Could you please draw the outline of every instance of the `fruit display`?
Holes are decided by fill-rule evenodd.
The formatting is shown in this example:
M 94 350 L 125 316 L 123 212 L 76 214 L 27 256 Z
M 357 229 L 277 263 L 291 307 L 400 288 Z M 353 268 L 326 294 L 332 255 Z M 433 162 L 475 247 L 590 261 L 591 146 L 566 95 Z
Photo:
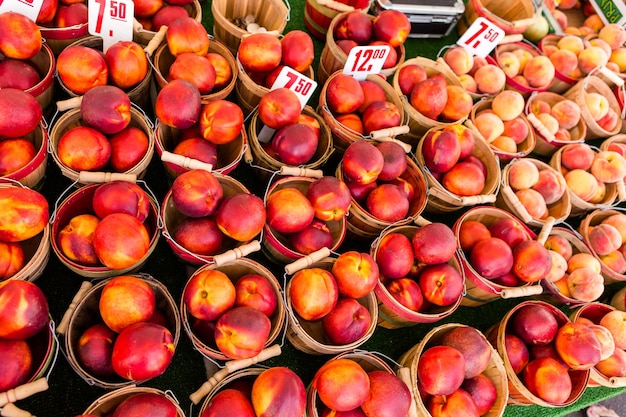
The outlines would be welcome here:
M 357 415 L 361 416 L 540 415 L 544 408 L 588 406 L 592 393 L 582 392 L 594 385 L 604 397 L 620 393 L 620 353 L 609 351 L 623 339 L 618 313 L 607 312 L 604 327 L 560 319 L 559 312 L 620 298 L 626 275 L 621 224 L 625 172 L 620 113 L 612 104 L 617 79 L 592 70 L 554 94 L 558 60 L 537 49 L 537 62 L 527 61 L 524 81 L 512 71 L 523 50 L 467 51 L 488 41 L 487 37 L 462 47 L 450 38 L 414 38 L 416 28 L 402 11 L 359 11 L 335 22 L 331 43 L 318 40 L 300 22 L 304 0 L 294 0 L 284 19 L 280 0 L 214 0 L 211 5 L 174 1 L 157 7 L 202 8 L 202 19 L 177 9 L 159 32 L 136 13 L 136 37 L 108 46 L 104 39 L 83 38 L 46 58 L 46 47 L 58 47 L 42 25 L 20 38 L 5 33 L 0 13 L 0 82 L 28 79 L 24 84 L 0 87 L 0 164 L 15 164 L 0 173 L 0 286 L 35 281 L 48 300 L 48 324 L 31 349 L 32 374 L 19 380 L 38 389 L 27 399 L 21 389 L 0 398 L 36 414 L 58 417 L 48 405 L 64 397 L 63 413 L 77 416 L 126 414 L 162 402 L 156 396 L 120 407 L 137 382 L 166 392 L 183 411 L 202 402 L 201 416 L 241 412 L 251 417 Z M 538 376 L 545 371 L 534 359 L 511 375 L 502 350 L 490 345 L 491 355 L 465 359 L 468 350 L 485 351 L 484 337 L 514 307 L 544 302 L 560 325 L 553 337 L 557 376 L 571 375 L 556 395 Z M 333 54 L 355 41 L 362 51 L 395 51 L 380 73 L 368 73 L 368 54 L 351 57 L 362 71 L 326 70 L 339 59 Z M 401 364 L 403 355 L 424 341 L 426 360 L 440 347 L 458 359 L 445 361 L 457 369 L 443 376 Z M 604 199 L 580 199 L 582 181 L 571 174 L 590 156 L 581 147 L 594 153 L 586 170 Z M 350 358 L 354 387 L 329 368 Z M 582 40 L 590 48 L 602 48 L 613 27 Z M 50 71 L 59 76 L 53 92 L 38 89 Z M 554 66 L 554 82 L 546 86 L 532 78 Z M 236 31 L 219 32 L 228 22 L 251 31 L 236 40 Z M 16 323 L 17 306 L 0 326 L 0 336 Z M 64 338 L 63 355 L 53 355 L 56 333 Z M 607 70 L 619 64 L 619 44 L 605 65 Z M 444 398 L 433 378 L 454 385 Z M 5 188 L 41 195 L 6 197 Z M 513 88 L 508 76 L 538 91 Z M 90 55 L 88 64 L 77 64 L 76 51 Z M 448 335 L 428 335 L 441 324 Z M 553 355 L 541 345 L 531 355 Z M 171 405 L 162 414 L 183 417 Z M 370 27 L 371 37 L 351 38 Z M 71 70 L 92 70 L 92 74 L 72 75 Z M 498 9 L 523 5 L 490 3 Z M 76 155 L 87 147 L 94 157 Z M 157 39 L 147 48 L 148 31 Z M 591 371 L 605 369 L 594 381 Z M 82 87 L 74 93 L 61 85 Z M 32 22 L 10 19 L 25 27 Z

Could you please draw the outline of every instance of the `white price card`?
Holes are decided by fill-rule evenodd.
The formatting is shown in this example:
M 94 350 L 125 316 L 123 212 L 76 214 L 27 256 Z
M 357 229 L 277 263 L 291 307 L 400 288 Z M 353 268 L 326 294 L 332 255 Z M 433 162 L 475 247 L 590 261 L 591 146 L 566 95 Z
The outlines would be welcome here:
M 36 21 L 44 0 L 0 0 L 0 13 L 10 12 L 14 12 L 19 13 L 29 18 L 34 21 Z
M 504 30 L 486 19 L 479 16 L 459 39 L 458 38 L 457 44 L 468 50 L 472 54 L 484 58 L 493 50 L 505 35 Z
M 133 37 L 134 9 L 134 4 L 132 0 L 88 0 L 88 30 L 91 35 L 103 37 L 103 49 L 104 53 L 113 44 L 120 41 L 131 41 Z
M 270 91 L 279 88 L 287 88 L 294 92 L 298 96 L 302 109 L 304 107 L 317 87 L 317 82 L 302 74 L 288 66 L 284 66 L 279 73 L 271 87 Z
M 344 74 L 350 75 L 359 80 L 364 80 L 368 74 L 379 74 L 390 51 L 390 46 L 386 45 L 368 45 L 366 46 L 354 46 L 350 51 L 343 69 Z

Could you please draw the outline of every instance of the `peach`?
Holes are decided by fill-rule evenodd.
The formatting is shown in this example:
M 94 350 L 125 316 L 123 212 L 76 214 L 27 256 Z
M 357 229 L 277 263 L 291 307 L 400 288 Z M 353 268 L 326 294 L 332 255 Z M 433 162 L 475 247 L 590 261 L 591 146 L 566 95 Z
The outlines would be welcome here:
M 23 14 L 5 9 L 0 15 L 0 53 L 8 58 L 27 60 L 33 58 L 41 49 L 43 41 L 41 33 L 35 21 Z
M 616 110 L 611 107 L 609 107 L 606 114 L 595 122 L 603 129 L 609 132 L 613 132 L 618 125 L 619 121 L 621 117 Z
M 471 95 L 462 87 L 454 85 L 446 85 L 447 95 L 447 101 L 441 113 L 441 117 L 446 120 L 453 121 L 457 121 L 465 119 L 470 113 L 474 104 Z
M 572 169 L 565 174 L 564 177 L 567 185 L 570 191 L 579 198 L 584 201 L 590 201 L 596 194 L 599 187 L 597 179 L 589 172 L 579 169 Z
M 515 194 L 519 201 L 525 208 L 529 215 L 536 219 L 545 219 L 549 214 L 548 208 L 544 199 L 542 195 L 537 191 L 531 188 L 527 188 L 529 189 L 518 190 Z
M 555 75 L 555 68 L 554 66 L 548 57 L 541 55 L 537 55 L 530 59 L 524 68 L 523 73 L 524 78 L 526 79 L 531 87 L 539 88 L 549 86 L 553 80 Z
M 473 378 L 484 372 L 490 362 L 492 349 L 489 343 L 481 332 L 473 327 L 469 326 L 460 326 L 453 329 L 443 335 L 440 344 L 455 348 L 461 352 L 465 360 L 465 379 Z
M 309 268 L 298 271 L 292 278 L 289 287 L 289 292 L 293 309 L 301 317 L 305 320 L 316 320 L 322 318 L 334 308 L 338 300 L 339 294 L 337 282 L 332 273 L 326 270 L 319 268 Z
M 591 326 L 580 322 L 567 322 L 560 327 L 555 339 L 555 348 L 560 358 L 564 361 L 566 365 L 575 370 L 586 370 L 592 368 L 601 358 L 601 344 Z
M 208 256 L 220 253 L 224 236 L 213 219 L 207 216 L 198 218 L 187 217 L 181 220 L 172 233 L 172 237 L 176 243 L 191 252 L 196 254 Z
M 4 110 L 0 116 L 0 137 L 9 137 L 18 138 L 31 134 L 41 121 L 43 113 L 43 109 L 37 100 L 30 94 L 22 90 L 14 88 L 2 88 L 0 91 L 0 105 Z
M 16 340 L 4 339 L 0 339 L 0 352 L 4 359 L 0 364 L 0 371 L 2 375 L 0 382 L 0 389 L 6 391 L 17 387 L 27 382 L 29 377 L 32 373 L 31 369 L 33 365 L 33 355 L 31 349 L 26 341 L 21 339 Z
M 618 212 L 605 217 L 602 221 L 602 223 L 610 224 L 616 228 L 620 233 L 622 239 L 622 243 L 626 242 L 626 214 Z
M 608 43 L 611 49 L 616 49 L 622 46 L 626 41 L 626 29 L 622 26 L 618 24 L 614 23 L 609 23 L 601 28 L 598 33 L 598 37 Z
M 513 54 L 515 54 L 517 57 L 520 63 L 520 72 L 524 72 L 523 71 L 526 65 L 533 56 L 533 55 L 529 49 L 525 48 L 521 47 L 523 48 L 516 48 L 512 50 Z
M 190 52 L 205 56 L 208 52 L 210 41 L 206 30 L 202 24 L 190 16 L 186 16 L 171 22 L 166 33 L 166 43 L 171 54 L 175 57 L 186 52 Z
M 513 218 L 505 217 L 503 218 L 497 219 L 489 226 L 489 230 L 492 236 L 501 239 L 508 244 L 511 249 L 519 243 L 525 240 L 529 239 L 529 235 L 521 222 Z
M 218 163 L 218 154 L 217 145 L 208 141 L 201 137 L 191 137 L 182 140 L 173 148 L 173 153 L 194 159 L 210 164 L 215 167 Z
M 467 91 L 474 94 L 478 93 L 477 84 L 473 76 L 472 76 L 468 74 L 464 74 L 458 77 L 458 78 L 463 88 Z
M 206 269 L 192 275 L 185 286 L 182 299 L 185 306 L 190 315 L 199 319 L 211 321 L 217 320 L 222 314 L 229 310 L 234 306 L 236 299 L 236 290 L 234 285 L 228 276 L 222 271 L 211 269 Z
M 622 242 L 621 235 L 617 228 L 610 224 L 606 223 L 601 223 L 590 228 L 587 238 L 590 246 L 598 255 L 606 255 L 621 248 Z
M 336 39 L 351 39 L 359 43 L 366 43 L 371 39 L 373 31 L 373 23 L 369 18 L 365 19 L 366 16 L 360 15 L 355 12 L 346 14 L 336 26 L 333 34 Z
M 595 69 L 603 66 L 607 64 L 610 54 L 602 48 L 598 46 L 588 46 L 578 54 L 578 66 L 581 72 L 586 75 L 593 71 Z
M 0 213 L 0 241 L 11 242 L 19 242 L 28 239 L 37 235 L 43 231 L 49 219 L 49 208 L 48 203 L 44 196 L 38 192 L 28 188 L 14 187 L 0 188 L 0 205 L 3 209 Z
M 614 354 L 615 350 L 615 342 L 612 333 L 605 327 L 598 324 L 591 324 L 589 325 L 597 337 L 601 347 L 600 350 L 600 361 L 607 359 Z
M 626 349 L 626 312 L 619 310 L 612 310 L 603 316 L 599 323 L 602 326 L 606 328 L 610 331 L 613 336 L 616 349 Z
M 505 90 L 495 95 L 495 96 L 492 100 L 491 108 L 498 117 L 504 121 L 509 121 L 521 115 L 524 109 L 525 103 L 524 97 L 518 92 L 514 90 Z
M 499 92 L 504 88 L 506 81 L 506 76 L 503 70 L 496 65 L 488 64 L 477 69 L 474 75 L 478 91 L 485 94 L 495 94 Z
M 245 359 L 258 355 L 264 347 L 267 342 L 271 329 L 271 322 L 267 315 L 260 311 L 249 307 L 239 306 L 230 309 L 223 313 L 217 320 L 215 327 L 215 342 L 219 350 L 227 357 L 233 359 Z
M 457 76 L 469 73 L 472 68 L 474 64 L 474 59 L 473 55 L 469 54 L 468 50 L 460 46 L 454 46 L 445 51 L 443 59 Z
M 347 345 L 358 341 L 366 335 L 371 322 L 371 316 L 367 308 L 356 299 L 349 297 L 339 298 L 337 305 L 322 319 L 322 327 L 325 334 L 333 344 L 340 345 Z
M 31 141 L 25 138 L 5 138 L 0 141 L 0 175 L 5 176 L 9 175 L 19 170 L 28 164 L 35 157 L 37 150 Z
M 565 277 L 567 270 L 567 260 L 558 252 L 554 250 L 547 250 L 550 254 L 552 260 L 550 272 L 546 275 L 545 279 L 550 281 L 555 282 Z
M 589 302 L 597 300 L 602 294 L 604 290 L 604 279 L 601 274 L 590 268 L 579 268 L 570 272 L 567 278 L 568 287 L 571 297 L 584 302 Z
M 624 46 L 612 50 L 611 54 L 609 58 L 609 63 L 612 63 L 617 66 L 617 72 L 621 73 L 626 72 L 626 47 L 622 47 Z
M 554 282 L 554 286 L 555 286 L 559 293 L 568 298 L 572 298 L 569 289 L 567 282 L 567 272 L 564 277 Z
M 622 274 L 626 272 L 626 258 L 621 250 L 617 250 L 610 253 L 599 257 L 602 263 L 609 268 L 617 273 Z
M 306 255 L 315 252 L 320 249 L 325 247 L 330 249 L 334 246 L 334 241 L 332 233 L 326 222 L 315 218 L 310 224 L 301 231 L 289 234 L 288 239 L 291 246 L 295 251 Z
M 596 370 L 598 371 L 607 377 L 626 377 L 626 351 L 616 348 L 613 354 L 609 358 L 602 360 L 596 364 Z
M 427 75 L 426 71 L 423 66 L 416 64 L 407 64 L 403 65 L 398 69 L 396 77 L 400 89 L 403 94 L 408 96 L 411 92 L 416 84 L 426 79 Z
M 542 113 L 550 113 L 551 109 L 551 104 L 544 100 L 540 99 L 534 99 L 530 102 L 529 106 L 529 110 L 536 116 L 537 116 Z
M 521 144 L 527 138 L 530 133 L 530 128 L 528 122 L 523 119 L 523 118 L 519 116 L 512 119 L 504 122 L 504 128 L 503 135 L 507 136 L 512 138 L 517 145 Z
M 504 135 L 500 135 L 489 144 L 494 148 L 502 152 L 513 154 L 517 152 L 517 145 L 514 139 L 510 137 Z
M 568 239 L 561 235 L 554 234 L 550 234 L 545 240 L 544 245 L 547 249 L 552 250 L 558 252 L 567 262 L 573 254 L 573 248 Z
M 537 115 L 537 118 L 542 125 L 547 129 L 547 131 L 553 135 L 557 134 L 559 128 L 559 124 L 557 119 L 549 113 L 541 113 Z
M 231 65 L 227 59 L 219 53 L 209 52 L 206 57 L 214 68 L 216 76 L 214 84 L 214 91 L 218 91 L 222 89 L 230 83 L 232 79 L 233 75 L 233 68 L 231 68 Z
M 79 95 L 83 94 L 93 87 L 107 84 L 109 70 L 103 53 L 89 47 L 81 45 L 71 45 L 61 51 L 57 59 L 57 71 L 60 79 L 66 87 L 74 93 Z
M 423 389 L 427 394 L 434 395 L 450 395 L 460 387 L 464 380 L 465 370 L 465 359 L 462 353 L 454 347 L 441 345 L 435 345 L 423 351 L 417 363 L 417 375 Z
M 597 121 L 606 115 L 608 111 L 610 106 L 607 97 L 606 97 L 599 93 L 591 91 L 593 92 L 587 92 L 584 96 L 585 103 L 592 119 Z
M 626 159 L 617 152 L 605 150 L 600 150 L 595 155 L 590 169 L 592 174 L 600 181 L 607 183 L 612 183 L 622 181 L 626 175 Z
M 568 170 L 579 169 L 587 171 L 590 169 L 595 157 L 595 152 L 589 145 L 582 143 L 568 144 L 561 150 L 561 165 Z
M 409 99 L 410 104 L 419 112 L 430 119 L 437 120 L 445 107 L 448 100 L 447 83 L 442 77 L 430 77 L 425 80 L 418 83 L 411 92 Z
M 126 213 L 132 215 L 143 223 L 150 213 L 151 205 L 150 200 L 147 194 L 141 187 L 134 183 L 125 181 L 112 181 L 98 186 L 93 196 L 92 204 L 95 214 L 101 219 L 107 215 L 113 213 Z
M 449 191 L 454 194 L 461 196 L 465 196 L 478 195 L 482 193 L 484 189 L 486 180 L 484 172 L 479 165 L 472 162 L 461 161 L 455 165 L 448 171 L 444 175 L 441 181 L 442 185 Z
M 133 276 L 118 276 L 109 280 L 105 285 L 102 290 L 99 301 L 99 311 L 105 324 L 114 332 L 118 333 L 128 326 L 132 324 L 149 320 L 152 316 L 156 308 L 156 298 L 155 293 L 151 286 L 145 281 L 140 278 Z
M 577 55 L 573 52 L 569 50 L 565 49 L 559 49 L 552 53 L 549 57 L 554 66 L 556 72 L 573 78 L 572 76 L 578 68 L 578 59 Z
M 583 252 L 579 252 L 570 256 L 568 260 L 568 272 L 572 272 L 577 269 L 584 268 L 588 268 L 600 274 L 601 270 L 601 265 L 599 260 L 593 255 L 589 253 Z
M 171 197 L 174 204 L 178 211 L 186 216 L 195 218 L 211 215 L 215 213 L 224 196 L 224 192 L 221 184 L 218 179 L 213 173 L 199 169 L 194 169 L 181 173 L 173 182 L 171 188 Z
M 203 138 L 213 143 L 218 145 L 230 143 L 240 136 L 243 128 L 244 115 L 240 106 L 233 102 L 223 99 L 216 99 L 202 105 L 199 117 L 199 124 L 200 132 Z M 275 97 L 284 97 L 285 89 L 279 89 L 264 95 L 261 100 L 266 99 L 268 104 L 273 102 L 276 105 Z M 284 110 L 287 114 L 287 105 L 275 107 L 270 105 L 269 114 L 268 118 L 272 118 L 276 111 Z M 264 104 L 259 103 L 259 116 L 267 110 Z M 290 111 L 293 122 L 297 121 L 297 116 L 292 115 L 298 111 Z M 278 128 L 278 125 L 272 126 Z M 290 90 L 286 90 L 292 94 Z M 299 110 L 299 102 L 297 106 Z
M 126 91 L 138 85 L 147 76 L 150 63 L 141 45 L 135 42 L 129 41 L 120 41 L 110 46 L 106 51 L 104 57 L 108 67 L 110 83 Z
M 365 133 L 368 135 L 374 131 L 400 126 L 403 112 L 394 103 L 384 100 L 386 101 L 377 101 L 368 106 L 361 116 Z M 460 97 L 458 105 L 450 107 L 450 113 L 451 117 L 457 117 L 459 110 L 461 113 L 467 110 L 467 101 L 463 105 L 463 101 Z M 467 94 L 464 90 L 463 94 Z
M 100 221 L 94 233 L 93 243 L 96 253 L 102 264 L 111 269 L 122 269 L 130 267 L 136 264 L 144 258 L 148 253 L 151 239 L 145 226 L 135 217 L 125 213 L 114 213 L 108 215 Z
M 589 203 L 595 204 L 599 204 L 603 202 L 606 196 L 607 188 L 605 183 L 600 181 L 596 179 L 597 181 L 598 188 L 595 194 L 589 201 Z
M 357 109 L 358 113 L 363 113 L 369 105 L 376 101 L 386 101 L 387 99 L 386 94 L 384 90 L 380 85 L 373 81 L 365 79 L 360 81 L 361 88 L 363 89 L 364 97 L 365 98 L 363 104 Z
M 551 169 L 543 169 L 539 171 L 538 180 L 531 188 L 540 193 L 543 197 L 546 204 L 549 205 L 556 203 L 563 195 L 567 190 L 567 186 L 564 177 L 558 171 Z
M 526 159 L 521 158 L 514 161 L 510 164 L 508 171 L 508 177 L 509 185 L 515 190 L 527 189 L 532 187 L 539 181 L 539 171 L 538 166 Z
M 503 134 L 504 130 L 504 124 L 502 119 L 497 115 L 493 112 L 489 111 L 480 111 L 474 118 L 473 122 L 477 129 L 487 142 L 491 142 L 499 136 Z
M 60 4 L 55 15 L 54 20 L 57 27 L 62 28 L 68 28 L 66 27 L 85 25 L 88 21 L 88 9 L 86 3 L 73 3 L 66 6 Z
M 62 253 L 70 260 L 83 265 L 98 265 L 100 262 L 95 252 L 93 245 L 93 235 L 100 220 L 96 216 L 89 214 L 81 214 L 71 218 L 68 224 L 60 230 L 57 238 L 59 247 Z
M 580 108 L 574 101 L 567 99 L 559 101 L 552 106 L 550 113 L 557 121 L 560 127 L 567 129 L 571 129 L 575 127 L 579 122 L 581 115 Z
M 545 277 L 549 272 L 551 268 L 551 256 L 546 248 L 541 243 L 536 240 L 527 239 L 514 246 L 512 250 L 514 262 L 512 268 L 514 274 L 521 280 L 525 282 L 536 282 Z
M 552 343 L 558 331 L 559 325 L 557 319 L 551 309 L 545 305 L 541 304 L 532 303 L 519 308 L 510 319 L 509 328 L 529 346 L 544 346 Z
M 498 54 L 498 64 L 502 69 L 507 76 L 511 78 L 521 73 L 521 64 L 518 56 L 511 51 L 505 51 Z
M 454 415 L 457 413 L 470 417 L 479 417 L 479 412 L 477 406 L 472 397 L 468 392 L 461 388 L 460 388 L 451 394 L 446 396 L 441 395 L 429 397 L 426 401 L 426 407 L 430 415 L 439 417 L 443 416 Z
M 319 398 L 323 404 L 332 409 L 340 412 L 347 411 L 360 407 L 368 397 L 370 390 L 370 380 L 367 372 L 363 369 L 361 365 L 355 361 L 347 358 L 337 358 L 329 361 L 322 365 L 316 372 L 311 383 L 312 387 L 317 390 Z M 344 390 L 348 382 L 350 390 Z
M 314 60 L 314 45 L 311 37 L 307 32 L 300 30 L 292 30 L 284 34 L 284 35 L 281 39 L 281 48 L 282 46 L 281 60 L 282 64 L 287 65 L 299 72 L 302 72 L 308 69 Z
M 545 401 L 555 404 L 563 404 L 570 397 L 572 390 L 572 381 L 567 371 L 567 367 L 556 359 L 548 357 L 531 360 L 522 373 L 522 379 L 527 388 L 534 394 Z M 545 381 L 551 381 L 547 384 Z
M 334 114 L 341 114 L 352 113 L 356 111 L 362 106 L 365 101 L 365 95 L 361 86 L 357 80 L 350 76 L 343 74 L 338 74 L 329 80 L 326 89 L 326 97 L 329 108 Z
M 138 0 L 136 5 L 135 16 L 142 19 L 151 18 L 163 5 L 163 0 Z
M 0 241 L 0 280 L 4 280 L 11 277 L 21 270 L 25 264 L 24 253 L 21 244 L 14 242 L 4 242 Z
M 445 172 L 451 169 L 459 160 L 461 151 L 461 144 L 456 134 L 452 131 L 440 130 L 434 130 L 427 133 L 422 140 L 421 148 L 426 167 L 433 172 Z
M 581 37 L 566 34 L 561 37 L 557 42 L 557 47 L 560 49 L 564 49 L 568 50 L 572 52 L 577 56 L 585 47 L 583 40 Z
M 315 217 L 323 221 L 332 220 L 339 220 L 344 217 L 347 213 L 351 203 L 350 191 L 346 183 L 333 176 L 324 176 L 310 184 L 306 192 L 306 197 L 309 199 L 315 210 Z

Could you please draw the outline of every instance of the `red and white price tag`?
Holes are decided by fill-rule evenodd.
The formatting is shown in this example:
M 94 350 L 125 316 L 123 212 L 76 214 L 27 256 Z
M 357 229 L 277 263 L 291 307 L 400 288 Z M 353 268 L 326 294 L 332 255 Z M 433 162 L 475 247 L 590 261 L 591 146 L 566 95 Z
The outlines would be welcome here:
M 279 88 L 287 88 L 294 92 L 298 97 L 303 109 L 317 87 L 317 82 L 302 74 L 288 66 L 282 68 L 270 89 L 271 90 Z
M 91 35 L 100 36 L 103 40 L 103 52 L 107 50 L 109 46 L 119 41 L 131 41 L 133 37 L 134 4 L 132 0 L 89 0 L 88 5 L 88 30 Z
M 485 58 L 497 45 L 505 35 L 504 30 L 486 19 L 479 16 L 474 22 L 458 40 L 457 44 L 466 49 L 473 55 Z
M 390 46 L 386 45 L 376 45 L 372 46 L 368 45 L 366 46 L 354 46 L 350 51 L 343 69 L 344 74 L 350 75 L 359 80 L 364 80 L 368 74 L 378 74 L 382 69 L 385 61 L 390 50 Z
M 19 13 L 29 18 L 34 21 L 36 21 L 44 0 L 0 0 L 0 13 L 10 12 L 14 12 Z

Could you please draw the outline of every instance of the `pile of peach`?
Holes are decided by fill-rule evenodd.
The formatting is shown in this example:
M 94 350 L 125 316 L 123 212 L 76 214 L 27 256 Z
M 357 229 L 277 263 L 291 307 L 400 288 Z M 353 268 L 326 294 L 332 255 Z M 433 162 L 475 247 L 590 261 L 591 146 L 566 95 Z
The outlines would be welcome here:
M 555 165 L 556 159 L 560 157 L 560 168 L 566 181 L 569 191 L 583 201 L 594 204 L 605 201 L 607 194 L 607 184 L 613 184 L 623 180 L 626 175 L 626 159 L 619 153 L 614 151 L 602 150 L 597 151 L 586 143 L 574 143 L 563 146 L 552 158 L 551 165 Z
M 422 157 L 425 165 L 436 180 L 448 191 L 459 196 L 467 196 L 480 195 L 484 190 L 487 178 L 487 168 L 482 159 L 475 155 L 474 151 L 476 140 L 472 131 L 463 125 L 452 125 L 436 130 L 429 131 L 422 139 L 420 145 Z
M 496 402 L 498 395 L 495 383 L 485 372 L 489 366 L 492 358 L 493 349 L 483 334 L 475 328 L 468 326 L 458 326 L 448 331 L 435 343 L 430 344 L 421 354 L 418 360 L 416 369 L 417 375 L 417 385 L 421 399 L 429 413 L 433 416 L 442 415 L 459 415 L 475 417 L 481 416 L 489 412 Z
M 602 294 L 604 290 L 604 279 L 601 273 L 601 265 L 597 258 L 588 252 L 577 250 L 568 239 L 561 235 L 553 234 L 546 238 L 544 245 L 548 250 L 552 258 L 552 267 L 549 273 L 545 277 L 546 280 L 553 283 L 557 290 L 564 296 L 576 300 L 584 302 L 591 302 L 599 298 Z
M 147 281 L 137 276 L 124 275 L 112 278 L 103 286 L 98 299 L 99 317 L 93 317 L 88 326 L 81 330 L 74 349 L 79 363 L 88 374 L 101 378 L 120 378 L 139 381 L 150 379 L 162 374 L 170 364 L 175 352 L 175 341 L 164 312 L 157 307 L 155 290 Z
M 443 58 L 444 62 L 448 65 L 458 78 L 462 85 L 468 93 L 478 94 L 493 95 L 503 90 L 506 83 L 506 75 L 502 68 L 489 62 L 484 58 L 479 57 L 469 54 L 468 50 L 460 46 L 453 46 L 444 53 Z
M 460 299 L 464 290 L 464 278 L 460 271 L 450 262 L 455 256 L 457 247 L 455 235 L 448 226 L 442 223 L 430 223 L 415 230 L 411 237 L 399 232 L 391 232 L 382 237 L 376 249 L 375 258 L 378 264 L 382 282 L 387 290 L 398 303 L 413 311 L 427 313 L 431 310 L 452 305 Z
M 496 94 L 491 101 L 491 105 L 479 110 L 474 114 L 472 122 L 477 130 L 490 145 L 497 150 L 506 153 L 513 154 L 517 153 L 520 146 L 528 137 L 531 132 L 528 124 L 522 116 L 525 105 L 525 100 L 521 93 L 514 90 L 505 90 Z
M 32 338 L 47 328 L 49 324 L 49 318 L 48 303 L 42 290 L 36 285 L 30 282 L 21 280 L 8 280 L 0 282 L 0 329 L 0 353 L 3 359 L 0 363 L 0 391 L 6 392 L 28 382 L 41 364 L 36 362 L 37 358 L 33 356 Z
M 378 283 L 379 271 L 376 261 L 368 254 L 355 251 L 347 251 L 338 256 L 330 270 L 319 267 L 311 267 L 299 270 L 292 277 L 287 287 L 288 301 L 295 314 L 301 319 L 311 322 L 320 321 L 323 334 L 330 343 L 337 345 L 346 345 L 364 338 L 370 328 L 372 318 L 368 308 L 358 301 L 372 292 Z
M 598 223 L 594 225 L 590 225 L 584 230 L 580 230 L 584 239 L 601 262 L 602 264 L 618 274 L 622 274 L 626 273 L 626 257 L 625 253 L 626 233 L 626 214 L 620 212 L 616 212 L 604 218 Z
M 191 276 L 183 291 L 183 304 L 190 317 L 190 324 L 193 334 L 206 345 L 216 349 L 228 359 L 243 359 L 255 356 L 262 351 L 268 342 L 272 325 L 271 318 L 276 310 L 279 302 L 277 293 L 267 278 L 255 273 L 245 274 L 235 279 L 220 270 L 204 268 Z
M 90 206 L 94 211 L 73 215 L 67 224 L 62 226 L 54 238 L 62 254 L 71 261 L 86 267 L 104 266 L 111 269 L 120 270 L 131 267 L 141 261 L 147 254 L 150 248 L 152 237 L 145 223 L 151 213 L 153 204 L 145 191 L 136 184 L 125 181 L 114 181 L 96 186 Z
M 2 187 L 0 191 L 0 204 L 2 208 L 2 214 L 0 218 L 0 281 L 8 279 L 20 272 L 29 260 L 26 257 L 23 246 L 25 242 L 41 233 L 47 226 L 49 220 L 48 203 L 44 196 L 38 192 L 27 188 L 15 187 Z
M 413 400 L 408 387 L 399 377 L 387 370 L 379 369 L 365 370 L 358 361 L 348 358 L 339 357 L 328 361 L 317 370 L 311 383 L 311 388 L 315 390 L 321 404 L 320 416 L 327 416 L 346 413 L 354 413 L 368 417 L 390 416 L 397 417 L 406 416 Z
M 386 222 L 396 222 L 407 218 L 410 214 L 412 203 L 417 197 L 414 184 L 402 177 L 407 170 L 407 157 L 405 151 L 399 144 L 392 142 L 381 142 L 376 144 L 363 140 L 359 140 L 349 145 L 342 157 L 340 166 L 341 176 L 347 185 L 354 202 L 363 208 L 374 217 Z
M 560 141 L 568 141 L 581 139 L 578 137 L 572 137 L 572 129 L 578 126 L 581 118 L 581 113 L 580 106 L 570 99 L 563 98 L 555 103 L 551 104 L 547 101 L 540 98 L 530 100 L 529 110 L 545 128 L 547 132 L 554 136 L 554 138 Z M 606 103 L 602 100 L 598 100 L 597 93 L 588 93 L 589 97 L 589 105 L 595 105 L 591 102 L 596 102 L 596 106 L 609 107 L 607 101 Z
M 502 68 L 507 77 L 507 81 L 526 89 L 547 89 L 551 84 L 555 77 L 555 68 L 553 63 L 546 55 L 542 54 L 538 51 L 528 47 L 523 44 L 517 46 L 513 44 L 498 47 L 496 51 L 496 61 L 499 67 Z
M 559 172 L 551 168 L 545 168 L 541 169 L 533 162 L 524 158 L 512 161 L 508 168 L 508 182 L 515 195 L 530 216 L 536 219 L 546 219 L 549 214 L 549 206 L 559 201 L 567 190 L 567 186 L 563 175 Z

